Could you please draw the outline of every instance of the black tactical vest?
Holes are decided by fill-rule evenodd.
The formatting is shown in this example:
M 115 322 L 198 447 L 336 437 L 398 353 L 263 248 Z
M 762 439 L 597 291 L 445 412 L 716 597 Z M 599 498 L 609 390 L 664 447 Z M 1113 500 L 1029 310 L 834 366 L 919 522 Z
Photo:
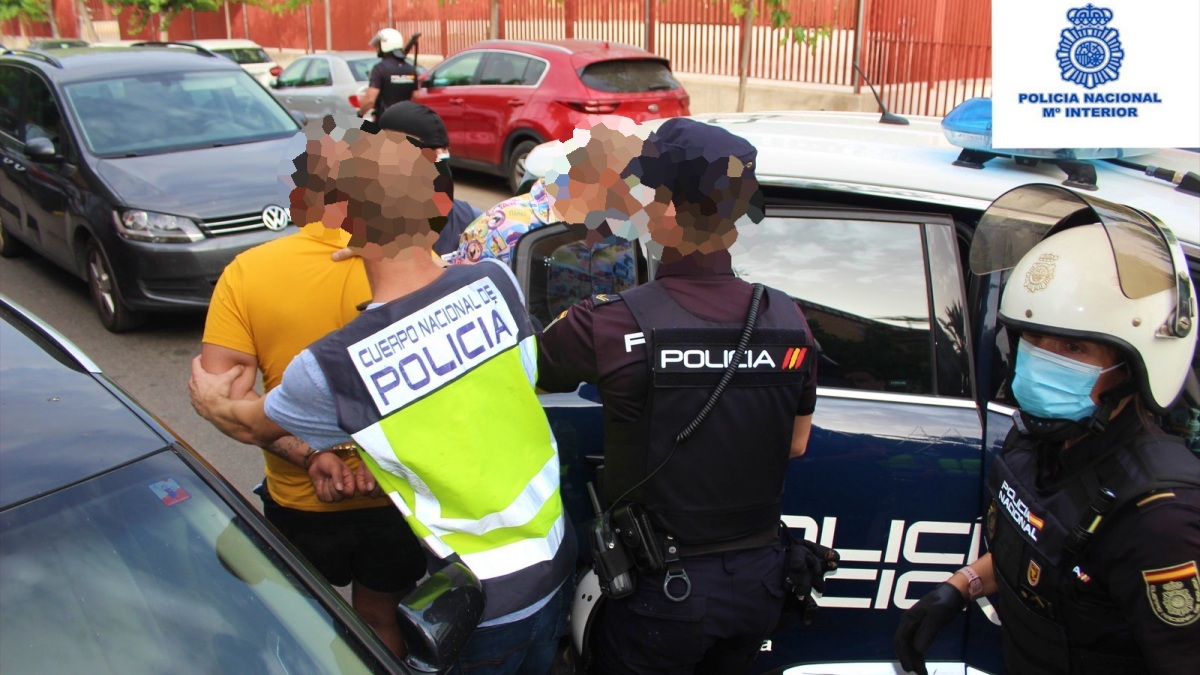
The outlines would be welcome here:
M 1100 626 L 1108 633 L 1127 622 L 1116 603 L 1091 596 L 1083 599 L 1073 585 L 1083 550 L 1098 552 L 1104 545 L 1103 524 L 1141 497 L 1157 489 L 1200 486 L 1200 463 L 1176 437 L 1139 433 L 1132 413 L 1122 417 L 1124 433 L 1109 426 L 1115 438 L 1111 448 L 1050 491 L 1040 492 L 1036 484 L 1038 472 L 1038 441 L 1013 430 L 989 473 L 988 483 L 993 499 L 986 516 L 986 528 L 999 590 L 999 611 L 1003 626 L 1005 662 L 1010 672 L 1025 674 L 1130 674 L 1146 672 L 1144 660 L 1131 641 L 1120 644 L 1105 644 Z M 1095 517 L 1089 506 L 1106 513 L 1092 536 L 1082 534 Z M 1102 488 L 1116 496 L 1111 501 L 1101 497 Z M 1096 650 L 1096 644 L 1111 648 L 1109 652 Z
M 698 415 L 733 355 L 744 325 L 706 321 L 686 311 L 656 282 L 620 294 L 631 311 L 645 339 L 651 386 L 640 417 L 632 422 L 615 420 L 606 413 L 603 493 L 610 503 L 634 487 L 626 501 L 640 503 L 649 511 L 656 527 L 688 546 L 728 541 L 776 529 L 781 515 L 781 499 L 793 428 L 806 377 L 816 357 L 810 336 L 793 301 L 783 292 L 767 288 L 749 347 L 735 376 L 707 419 L 690 438 L 678 446 L 667 465 L 641 484 L 671 453 L 677 435 Z

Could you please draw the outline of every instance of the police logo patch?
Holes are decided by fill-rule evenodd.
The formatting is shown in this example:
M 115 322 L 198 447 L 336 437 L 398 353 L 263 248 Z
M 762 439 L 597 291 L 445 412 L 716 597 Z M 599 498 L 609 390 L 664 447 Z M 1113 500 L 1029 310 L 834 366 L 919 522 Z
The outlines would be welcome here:
M 1165 623 L 1172 626 L 1186 626 L 1196 622 L 1200 615 L 1200 576 L 1195 561 L 1171 567 L 1142 571 L 1142 575 L 1145 583 L 1151 608 L 1156 616 Z
M 1056 263 L 1058 256 L 1051 254 L 1042 254 L 1028 271 L 1025 277 L 1024 283 L 1024 287 L 1031 292 L 1036 292 L 1046 289 L 1054 277 Z
M 1041 567 L 1034 561 L 1030 559 L 1027 570 L 1027 581 L 1031 587 L 1036 587 L 1040 581 Z
M 985 522 L 986 532 L 986 536 L 989 541 L 994 540 L 996 528 L 998 511 L 995 501 L 989 503 L 986 514 Z

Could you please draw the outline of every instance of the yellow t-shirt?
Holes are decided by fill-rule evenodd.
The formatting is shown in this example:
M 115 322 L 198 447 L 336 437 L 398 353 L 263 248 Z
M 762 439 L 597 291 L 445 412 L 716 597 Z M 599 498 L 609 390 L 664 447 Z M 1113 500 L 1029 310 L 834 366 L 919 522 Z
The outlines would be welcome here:
M 257 356 L 266 391 L 278 386 L 289 363 L 300 351 L 327 334 L 344 326 L 359 314 L 355 307 L 371 297 L 361 258 L 334 263 L 329 256 L 348 242 L 349 234 L 341 230 L 330 230 L 315 222 L 295 233 L 242 252 L 227 266 L 216 285 L 207 317 L 202 341 Z M 354 498 L 333 503 L 320 502 L 305 470 L 264 450 L 268 488 L 274 500 L 284 507 L 308 511 L 336 511 L 390 505 L 388 498 Z M 355 467 L 360 460 L 355 456 L 348 463 Z

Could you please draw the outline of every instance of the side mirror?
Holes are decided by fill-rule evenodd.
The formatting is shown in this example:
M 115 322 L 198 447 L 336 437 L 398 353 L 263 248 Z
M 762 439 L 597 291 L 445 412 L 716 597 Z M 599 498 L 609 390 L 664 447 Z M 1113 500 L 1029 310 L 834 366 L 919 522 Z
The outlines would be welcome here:
M 44 137 L 38 137 L 28 141 L 25 146 L 25 154 L 30 160 L 46 163 L 58 163 L 63 161 L 63 158 L 58 154 L 53 142 L 49 139 Z
M 308 121 L 308 117 L 304 112 L 297 110 L 289 110 L 291 115 L 300 125 L 302 127 L 306 125 Z
M 408 652 L 405 664 L 420 672 L 442 672 L 450 667 L 478 625 L 482 615 L 485 601 L 481 584 L 468 567 L 460 562 L 454 562 L 437 571 L 406 596 L 397 607 L 397 618 Z
M 433 79 L 428 77 L 418 80 L 418 88 L 423 89 L 429 89 L 433 87 Z

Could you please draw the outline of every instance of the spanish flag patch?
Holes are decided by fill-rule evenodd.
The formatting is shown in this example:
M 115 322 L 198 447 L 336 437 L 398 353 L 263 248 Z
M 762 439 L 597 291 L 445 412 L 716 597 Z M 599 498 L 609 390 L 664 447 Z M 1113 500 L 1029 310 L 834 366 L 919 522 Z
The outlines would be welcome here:
M 1156 616 L 1165 623 L 1172 626 L 1186 626 L 1196 622 L 1200 615 L 1200 574 L 1195 560 L 1171 567 L 1142 571 L 1151 608 Z

